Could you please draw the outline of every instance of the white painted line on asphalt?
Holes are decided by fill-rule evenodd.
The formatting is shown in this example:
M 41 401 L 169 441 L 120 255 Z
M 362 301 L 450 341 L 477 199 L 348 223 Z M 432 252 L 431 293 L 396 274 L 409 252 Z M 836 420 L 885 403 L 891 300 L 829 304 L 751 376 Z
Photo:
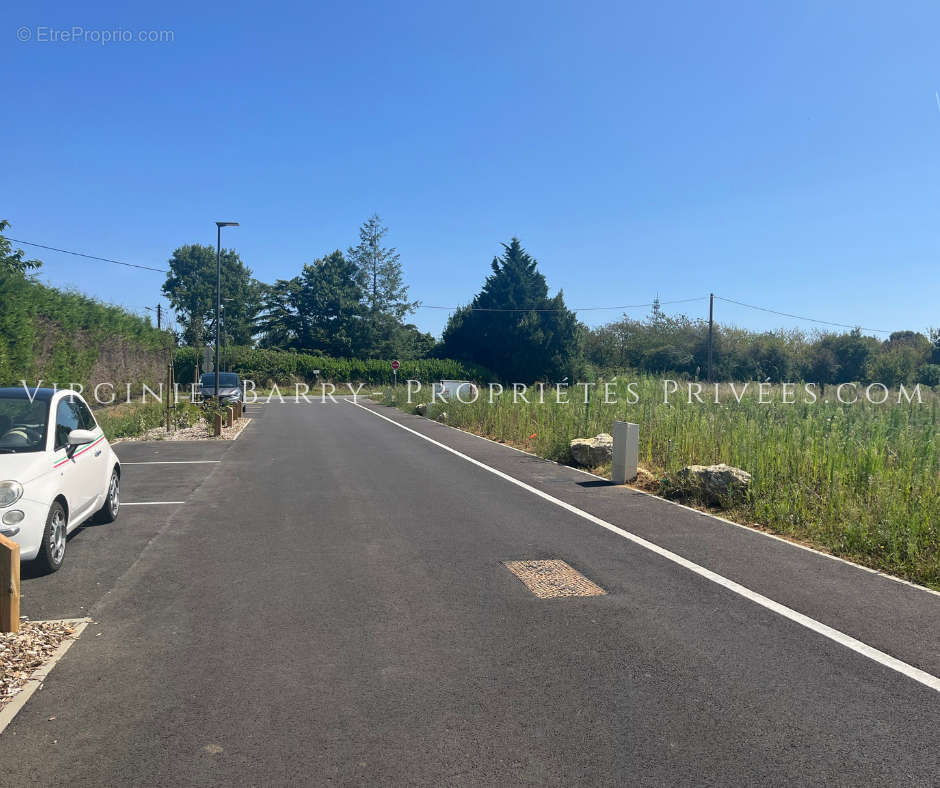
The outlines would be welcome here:
M 222 462 L 219 460 L 193 460 L 189 461 L 139 461 L 133 462 L 125 461 L 121 462 L 121 466 L 130 465 L 145 465 L 168 464 L 217 464 Z
M 46 623 L 65 623 L 74 624 L 74 631 L 72 635 L 64 639 L 53 653 L 49 661 L 36 670 L 24 684 L 24 685 L 0 711 L 0 735 L 4 731 L 28 700 L 43 683 L 52 669 L 76 640 L 92 619 L 86 618 L 64 619 Z
M 461 458 L 586 520 L 602 527 L 696 574 L 843 646 L 940 693 L 940 679 L 825 624 L 756 592 L 662 547 L 538 489 L 524 482 L 366 407 L 354 401 L 355 406 Z
M 730 520 L 710 512 L 703 511 L 638 488 L 626 486 L 630 491 L 688 511 L 724 524 L 736 527 L 749 533 L 772 539 L 787 545 L 854 568 L 931 595 L 940 596 L 940 591 L 936 590 L 820 550 L 773 533 Z M 536 459 L 603 481 L 610 483 L 610 480 L 586 470 L 544 458 L 532 452 L 473 433 L 445 423 L 434 422 L 438 425 Z
M 245 431 L 252 421 L 252 419 L 248 417 L 244 417 L 244 423 L 237 432 L 231 439 L 233 441 L 237 440 Z
M 175 505 L 184 504 L 186 501 L 163 501 L 141 502 L 125 502 L 121 501 L 120 506 L 131 506 L 164 505 Z

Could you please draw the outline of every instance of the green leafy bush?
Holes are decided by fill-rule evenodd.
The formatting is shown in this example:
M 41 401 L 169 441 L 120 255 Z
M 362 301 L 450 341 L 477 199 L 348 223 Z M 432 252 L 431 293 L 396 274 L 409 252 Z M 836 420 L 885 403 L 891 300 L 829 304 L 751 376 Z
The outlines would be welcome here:
M 271 384 L 286 385 L 299 381 L 310 383 L 323 382 L 360 382 L 377 385 L 394 383 L 394 376 L 389 360 L 336 358 L 291 352 L 245 347 L 226 347 L 223 367 L 255 382 L 256 386 L 261 387 Z M 468 379 L 480 381 L 490 380 L 490 374 L 483 368 L 447 359 L 402 360 L 397 380 L 402 383 L 409 378 L 426 382 L 443 379 Z M 176 351 L 175 368 L 176 379 L 183 386 L 193 381 L 199 354 L 195 348 L 181 348 Z
M 921 366 L 918 372 L 918 381 L 925 385 L 935 387 L 940 385 L 940 364 L 927 363 Z

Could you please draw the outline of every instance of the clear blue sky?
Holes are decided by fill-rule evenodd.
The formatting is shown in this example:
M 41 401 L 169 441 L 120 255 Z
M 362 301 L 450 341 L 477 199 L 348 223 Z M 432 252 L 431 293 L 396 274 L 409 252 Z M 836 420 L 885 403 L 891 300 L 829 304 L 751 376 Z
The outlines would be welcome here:
M 291 277 L 303 263 L 356 241 L 359 222 L 378 211 L 399 251 L 413 297 L 433 305 L 465 304 L 479 288 L 501 243 L 516 234 L 539 261 L 553 292 L 561 287 L 571 307 L 608 306 L 717 294 L 785 311 L 889 330 L 939 325 L 940 131 L 940 7 L 933 3 L 754 3 L 430 2 L 238 3 L 36 3 L 5 3 L 0 50 L 4 106 L 0 216 L 13 222 L 12 237 L 158 267 L 180 243 L 215 243 L 215 219 L 241 221 L 225 237 L 262 281 Z M 158 300 L 162 276 L 41 251 L 44 278 L 138 310 Z M 38 42 L 39 28 L 72 29 L 171 30 L 173 43 Z M 753 328 L 811 325 L 719 303 L 717 319 Z M 439 335 L 448 313 L 422 309 L 413 318 L 420 327 Z M 618 312 L 584 312 L 589 325 L 616 318 Z M 706 302 L 675 308 L 705 315 Z M 28 27 L 32 41 L 17 41 L 19 27 Z

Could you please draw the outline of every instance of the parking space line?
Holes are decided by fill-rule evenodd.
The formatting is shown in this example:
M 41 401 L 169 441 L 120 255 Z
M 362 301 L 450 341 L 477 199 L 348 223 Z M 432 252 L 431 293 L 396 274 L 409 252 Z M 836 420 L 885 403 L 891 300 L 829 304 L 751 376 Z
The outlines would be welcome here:
M 122 502 L 119 504 L 123 507 L 127 506 L 162 505 L 177 505 L 184 504 L 186 501 L 162 501 L 140 502 Z
M 193 460 L 189 461 L 125 461 L 121 462 L 121 466 L 128 465 L 142 465 L 165 464 L 216 464 L 221 463 L 221 460 Z

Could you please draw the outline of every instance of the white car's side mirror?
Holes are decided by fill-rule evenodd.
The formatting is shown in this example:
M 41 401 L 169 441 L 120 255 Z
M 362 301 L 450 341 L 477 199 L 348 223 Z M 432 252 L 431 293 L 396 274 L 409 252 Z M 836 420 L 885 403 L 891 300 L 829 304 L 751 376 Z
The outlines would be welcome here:
M 75 429 L 68 434 L 68 444 L 71 446 L 78 446 L 90 443 L 95 440 L 95 433 L 89 430 Z

